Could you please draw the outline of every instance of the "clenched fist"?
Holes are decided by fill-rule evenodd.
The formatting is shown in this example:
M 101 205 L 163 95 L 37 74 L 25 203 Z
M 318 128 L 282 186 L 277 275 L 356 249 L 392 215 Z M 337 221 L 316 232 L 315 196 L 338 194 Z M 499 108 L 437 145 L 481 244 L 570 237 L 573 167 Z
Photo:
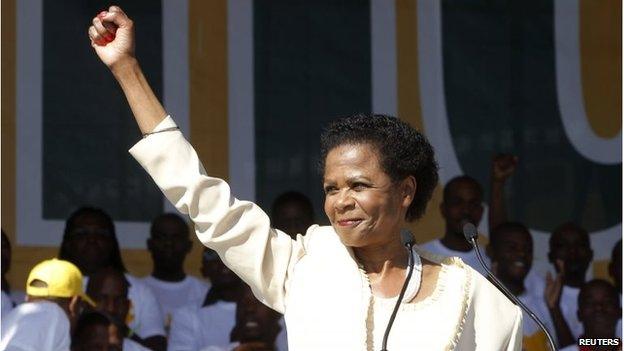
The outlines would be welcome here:
M 124 62 L 134 60 L 134 28 L 133 21 L 129 19 L 122 9 L 116 6 L 111 6 L 107 11 L 103 11 L 93 18 L 92 23 L 88 30 L 88 34 L 92 45 L 101 61 L 112 69 L 117 65 Z

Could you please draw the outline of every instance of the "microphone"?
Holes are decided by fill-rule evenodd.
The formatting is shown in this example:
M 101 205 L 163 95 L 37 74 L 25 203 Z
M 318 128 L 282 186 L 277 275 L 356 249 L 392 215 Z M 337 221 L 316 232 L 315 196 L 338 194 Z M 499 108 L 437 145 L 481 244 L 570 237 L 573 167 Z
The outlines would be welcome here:
M 402 245 L 407 249 L 408 253 L 408 264 L 409 270 L 401 290 L 394 308 L 385 331 L 382 343 L 381 351 L 387 351 L 387 342 L 390 331 L 397 313 L 406 291 L 407 287 L 412 275 L 414 267 L 414 260 L 412 248 L 414 241 L 412 234 L 407 230 L 401 230 L 400 234 Z
M 512 293 L 506 288 L 502 282 L 497 279 L 487 266 L 484 261 L 477 243 L 478 232 L 474 224 L 467 221 L 465 221 L 463 225 L 463 233 L 466 239 L 473 247 L 476 253 L 479 262 L 487 273 L 489 278 L 500 291 L 509 299 L 518 306 L 530 316 L 547 336 L 551 350 L 556 351 L 555 344 L 552 337 L 544 325 L 534 313 Z

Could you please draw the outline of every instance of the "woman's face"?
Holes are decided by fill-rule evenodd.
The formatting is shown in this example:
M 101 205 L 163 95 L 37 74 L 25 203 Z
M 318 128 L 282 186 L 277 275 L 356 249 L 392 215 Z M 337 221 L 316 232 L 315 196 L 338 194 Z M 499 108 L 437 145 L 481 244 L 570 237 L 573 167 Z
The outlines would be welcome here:
M 367 247 L 385 244 L 398 238 L 399 232 L 403 225 L 406 212 L 413 199 L 416 188 L 414 177 L 409 177 L 399 182 L 393 182 L 381 167 L 376 147 L 369 144 L 343 144 L 329 151 L 325 161 L 324 183 L 325 199 L 324 209 L 332 225 L 345 245 L 352 247 Z

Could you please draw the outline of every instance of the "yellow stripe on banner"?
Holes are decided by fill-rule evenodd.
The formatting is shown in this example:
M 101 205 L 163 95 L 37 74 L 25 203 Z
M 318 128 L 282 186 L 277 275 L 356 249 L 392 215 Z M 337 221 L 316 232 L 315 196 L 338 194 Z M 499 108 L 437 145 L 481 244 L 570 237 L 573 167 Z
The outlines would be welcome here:
M 397 49 L 398 109 L 399 117 L 419 130 L 424 131 L 420 97 L 418 53 L 417 10 L 417 0 L 396 0 L 396 27 Z M 439 206 L 442 200 L 442 186 L 438 184 L 424 216 L 421 220 L 409 227 L 415 233 L 417 242 L 421 243 L 443 236 L 444 222 L 439 210 Z
M 12 289 L 18 291 L 24 291 L 27 276 L 34 264 L 44 259 L 56 256 L 59 248 L 53 247 L 24 247 L 16 244 L 16 150 L 16 66 L 16 0 L 3 0 L 1 15 L 1 83 L 2 87 L 1 94 L 1 137 L 2 141 L 1 154 L 1 210 L 1 225 L 10 240 L 12 248 L 12 254 L 11 267 L 7 275 L 8 282 Z
M 227 0 L 206 1 L 200 0 L 189 0 L 189 34 L 190 130 L 191 142 L 197 151 L 200 159 L 210 175 L 226 179 L 228 178 L 228 119 L 227 32 Z M 197 274 L 201 263 L 201 251 L 203 247 L 193 234 L 194 242 L 193 249 L 186 261 L 185 268 L 188 273 Z
M 1 154 L 1 211 L 1 225 L 13 243 L 14 240 L 15 226 L 15 193 L 16 185 L 15 181 L 16 161 L 16 122 L 15 118 L 16 108 L 16 43 L 16 5 L 15 0 L 2 0 L 1 21 L 1 83 L 2 87 L 1 94 L 1 137 L 2 141 Z
M 622 103 L 622 59 L 621 52 L 622 5 L 621 0 L 580 0 L 579 9 L 580 18 L 579 22 L 581 74 L 582 84 L 586 113 L 590 126 L 597 135 L 604 138 L 610 138 L 616 136 L 622 127 L 621 107 Z

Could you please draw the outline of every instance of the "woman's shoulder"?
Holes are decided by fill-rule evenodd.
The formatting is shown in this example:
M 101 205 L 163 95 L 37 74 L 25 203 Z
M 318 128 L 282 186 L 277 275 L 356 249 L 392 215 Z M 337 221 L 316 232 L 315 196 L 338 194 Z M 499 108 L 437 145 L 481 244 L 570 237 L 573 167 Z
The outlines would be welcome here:
M 442 265 L 456 266 L 463 269 L 463 262 L 460 258 L 456 257 L 442 255 L 429 251 L 426 247 L 426 245 L 415 245 L 414 249 L 421 257 L 431 262 Z
M 340 243 L 340 239 L 332 226 L 314 224 L 309 227 L 304 235 L 298 234 L 296 240 L 302 242 L 305 247 L 309 247 L 317 245 L 332 245 Z

